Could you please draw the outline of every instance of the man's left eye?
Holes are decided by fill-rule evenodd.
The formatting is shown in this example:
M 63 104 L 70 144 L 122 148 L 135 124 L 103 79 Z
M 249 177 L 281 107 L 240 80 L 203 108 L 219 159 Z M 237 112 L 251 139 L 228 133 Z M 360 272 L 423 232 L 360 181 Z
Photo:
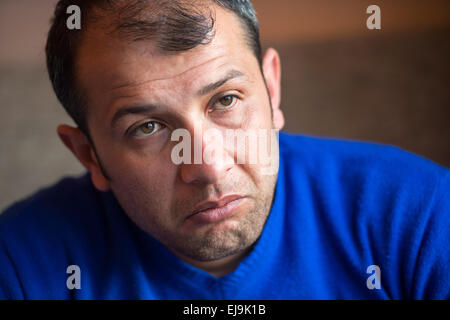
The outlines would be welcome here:
M 138 136 L 149 136 L 155 134 L 158 130 L 162 129 L 163 125 L 157 122 L 153 121 L 149 121 L 142 124 L 135 129 L 133 133 L 133 135 Z
M 228 109 L 234 106 L 238 99 L 239 98 L 233 95 L 228 95 L 219 99 L 214 103 L 213 108 L 213 109 L 224 110 L 224 109 Z

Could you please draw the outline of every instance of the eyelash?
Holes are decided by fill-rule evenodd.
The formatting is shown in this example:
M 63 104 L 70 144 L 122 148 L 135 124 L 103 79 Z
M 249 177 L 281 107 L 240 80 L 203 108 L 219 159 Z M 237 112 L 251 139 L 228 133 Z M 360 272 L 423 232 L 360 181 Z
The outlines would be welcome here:
M 146 137 L 151 136 L 155 134 L 166 127 L 163 123 L 154 120 L 150 120 L 140 124 L 130 131 L 130 135 L 132 136 L 139 137 Z M 221 100 L 227 97 L 230 97 L 234 99 L 231 106 L 221 109 L 217 109 L 222 112 L 226 112 L 234 108 L 234 107 L 241 98 L 235 94 L 229 94 L 218 97 L 212 105 L 213 106 Z M 139 135 L 137 133 L 140 128 L 149 123 L 154 123 L 157 127 L 158 125 L 158 129 L 152 133 Z M 214 111 L 213 107 L 209 112 L 213 112 Z
M 210 108 L 209 112 L 215 111 L 213 107 L 217 103 L 222 99 L 227 98 L 225 97 L 230 97 L 234 99 L 231 105 L 225 108 L 221 109 L 215 109 L 223 112 L 225 112 L 230 110 L 234 108 L 237 103 L 238 102 L 242 99 L 241 98 L 235 94 L 228 94 L 218 97 L 212 105 L 211 110 Z
M 135 128 L 131 130 L 130 135 L 134 137 L 146 137 L 154 135 L 166 127 L 163 123 L 154 120 L 150 120 L 140 124 Z M 151 133 L 147 134 L 144 133 L 141 135 L 138 134 L 138 130 L 144 126 L 145 125 L 151 123 L 152 123 L 158 128 Z

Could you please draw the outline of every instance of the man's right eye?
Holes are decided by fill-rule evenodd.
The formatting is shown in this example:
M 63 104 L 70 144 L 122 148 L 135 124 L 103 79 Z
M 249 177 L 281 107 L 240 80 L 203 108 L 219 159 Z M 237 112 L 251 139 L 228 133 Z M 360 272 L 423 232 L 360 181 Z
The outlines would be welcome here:
M 142 137 L 149 136 L 154 134 L 158 131 L 163 128 L 163 124 L 153 121 L 148 121 L 144 123 L 143 123 L 133 130 L 132 135 L 135 136 Z

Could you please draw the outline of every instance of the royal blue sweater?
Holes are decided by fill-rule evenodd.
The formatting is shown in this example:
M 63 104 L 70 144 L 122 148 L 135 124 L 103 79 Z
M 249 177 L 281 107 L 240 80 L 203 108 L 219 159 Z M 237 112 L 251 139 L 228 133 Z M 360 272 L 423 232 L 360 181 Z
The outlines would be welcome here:
M 231 274 L 217 278 L 180 260 L 157 241 L 134 225 L 120 208 L 111 193 L 101 193 L 94 188 L 88 175 L 77 178 L 68 178 L 12 206 L 0 216 L 0 298 L 25 299 L 412 299 L 450 299 L 450 187 L 449 170 L 397 148 L 375 144 L 280 134 L 280 168 L 273 205 L 262 233 L 251 252 Z M 68 289 L 67 280 L 73 273 L 66 271 L 69 265 L 80 266 L 79 283 L 82 289 Z M 379 267 L 379 274 L 369 267 L 374 265 Z

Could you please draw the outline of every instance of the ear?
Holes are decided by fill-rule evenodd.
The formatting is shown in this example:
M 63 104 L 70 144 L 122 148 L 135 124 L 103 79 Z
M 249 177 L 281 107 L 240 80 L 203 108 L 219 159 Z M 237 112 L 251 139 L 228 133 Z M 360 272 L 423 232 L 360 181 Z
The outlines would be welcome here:
M 57 133 L 64 144 L 77 158 L 88 171 L 90 172 L 92 181 L 95 187 L 100 191 L 105 191 L 109 190 L 109 183 L 103 174 L 96 157 L 93 149 L 88 139 L 80 129 L 65 125 L 59 125 L 57 129 Z
M 273 48 L 269 48 L 266 52 L 263 58 L 262 64 L 263 72 L 266 82 L 272 106 L 273 116 L 273 122 L 275 129 L 280 130 L 284 127 L 285 122 L 283 113 L 280 108 L 281 96 L 281 64 L 279 55 L 277 51 Z

